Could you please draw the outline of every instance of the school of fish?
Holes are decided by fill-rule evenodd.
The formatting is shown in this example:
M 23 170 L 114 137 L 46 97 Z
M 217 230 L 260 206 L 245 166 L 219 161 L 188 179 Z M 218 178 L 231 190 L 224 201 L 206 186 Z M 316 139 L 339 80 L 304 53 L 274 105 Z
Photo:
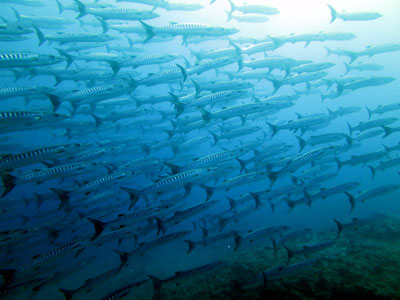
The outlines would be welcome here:
M 205 273 L 212 273 L 226 265 L 225 256 L 216 254 L 222 249 L 237 253 L 257 242 L 268 245 L 272 256 L 282 249 L 287 252 L 287 259 L 237 284 L 242 288 L 297 274 L 312 267 L 319 260 L 318 253 L 334 246 L 342 231 L 370 219 L 355 219 L 349 223 L 330 215 L 331 228 L 337 228 L 331 239 L 305 245 L 292 242 L 309 229 L 285 221 L 298 206 L 313 207 L 333 196 L 351 215 L 368 200 L 399 194 L 398 173 L 400 144 L 394 140 L 400 131 L 399 120 L 393 113 L 400 111 L 400 103 L 357 105 L 348 97 L 397 85 L 397 78 L 384 74 L 385 66 L 374 62 L 374 57 L 388 55 L 400 50 L 400 43 L 374 45 L 358 51 L 344 47 L 330 48 L 324 42 L 340 43 L 357 39 L 350 25 L 375 22 L 386 16 L 368 11 L 341 12 L 334 4 L 326 6 L 327 23 L 347 22 L 349 32 L 321 31 L 288 35 L 269 35 L 266 28 L 264 40 L 240 34 L 242 24 L 265 24 L 282 16 L 279 9 L 265 5 L 241 4 L 233 0 L 213 0 L 203 6 L 193 1 L 146 0 L 84 1 L 0 0 L 3 9 L 0 27 L 0 75 L 4 84 L 0 86 L 1 212 L 0 244 L 2 248 L 0 299 L 123 299 L 145 285 L 151 292 L 146 299 L 162 299 L 163 286 Z M 173 12 L 183 13 L 210 9 L 222 2 L 230 4 L 225 27 L 202 23 L 165 22 L 162 18 Z M 321 60 L 295 59 L 278 51 L 295 43 L 316 44 L 325 58 Z M 303 113 L 311 97 L 320 99 L 316 112 Z M 282 212 L 281 223 L 272 226 L 264 220 Z M 359 177 L 360 168 L 369 176 L 368 182 Z M 342 72 L 332 73 L 339 59 Z M 386 183 L 375 184 L 375 180 L 387 176 Z M 53 14 L 40 14 L 41 8 Z M 160 267 L 157 256 L 166 264 Z

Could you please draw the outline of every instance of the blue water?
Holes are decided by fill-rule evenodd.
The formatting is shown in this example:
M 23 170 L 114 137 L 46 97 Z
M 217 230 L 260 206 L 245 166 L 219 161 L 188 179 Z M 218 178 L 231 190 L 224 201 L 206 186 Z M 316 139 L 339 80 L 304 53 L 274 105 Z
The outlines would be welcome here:
M 15 187 L 1 198 L 1 270 L 16 270 L 11 278 L 4 277 L 0 295 L 6 299 L 64 299 L 59 289 L 74 290 L 110 269 L 116 272 L 72 294 L 74 299 L 151 299 L 264 299 L 261 291 L 252 289 L 244 291 L 237 287 L 259 276 L 261 270 L 288 263 L 285 246 L 296 250 L 334 239 L 334 245 L 307 255 L 296 254 L 289 264 L 312 260 L 312 266 L 282 276 L 299 297 L 321 298 L 319 293 L 301 290 L 302 280 L 315 284 L 319 275 L 319 292 L 330 298 L 334 288 L 340 289 L 334 275 L 348 265 L 347 288 L 357 294 L 357 285 L 365 288 L 364 294 L 397 299 L 399 290 L 389 279 L 393 274 L 390 265 L 396 266 L 400 263 L 392 250 L 398 248 L 399 182 L 399 166 L 394 163 L 372 176 L 370 168 L 399 157 L 398 130 L 385 137 L 382 125 L 351 133 L 348 128 L 369 121 L 367 109 L 399 103 L 400 51 L 383 51 L 359 57 L 351 64 L 349 56 L 328 55 L 327 50 L 345 50 L 356 53 L 391 44 L 399 47 L 400 5 L 397 1 L 327 2 L 253 1 L 249 4 L 274 6 L 280 13 L 267 16 L 269 20 L 261 23 L 226 21 L 231 6 L 227 0 L 185 2 L 202 6 L 194 11 L 153 9 L 160 16 L 142 22 L 153 27 L 155 37 L 143 43 L 145 36 L 110 29 L 106 34 L 116 39 L 85 50 L 67 52 L 73 56 L 71 66 L 67 67 L 63 53 L 56 50 L 84 43 L 47 41 L 40 47 L 36 30 L 42 31 L 46 37 L 78 32 L 102 34 L 102 27 L 89 8 L 86 15 L 78 19 L 78 12 L 67 8 L 74 2 L 60 1 L 65 8 L 61 13 L 54 1 L 40 0 L 42 8 L 0 1 L 1 15 L 9 28 L 17 26 L 31 30 L 23 41 L 1 42 L 1 53 L 32 53 L 62 57 L 62 62 L 46 66 L 0 66 L 1 89 L 9 87 L 48 87 L 47 93 L 37 92 L 26 99 L 22 96 L 0 96 L 0 111 L 5 112 L 34 112 L 65 115 L 66 120 L 1 121 L 0 151 L 3 156 L 0 165 L 11 156 L 51 146 L 76 144 L 78 149 L 68 155 L 62 152 L 48 159 L 1 168 L 3 179 L 10 173 L 16 181 Z M 152 97 L 174 94 L 185 104 L 185 97 L 195 92 L 193 81 L 200 84 L 227 81 L 251 83 L 250 97 L 185 109 L 177 118 L 172 96 L 155 104 Z M 257 79 L 239 79 L 240 75 L 252 69 L 245 64 L 253 60 L 278 57 L 311 63 L 329 62 L 334 64 L 321 79 L 283 85 L 275 91 L 271 77 L 282 83 L 296 74 L 287 66 L 256 68 L 265 74 Z M 272 101 L 272 96 L 295 96 L 299 97 L 288 107 L 248 114 L 205 121 L 196 129 L 182 134 L 183 120 L 202 121 L 201 109 L 214 113 L 229 107 Z M 195 160 L 211 154 L 243 148 L 243 154 L 235 154 L 225 162 L 214 162 L 205 167 L 215 168 L 208 177 L 202 174 L 187 181 L 191 188 L 184 193 L 184 176 L 173 179 L 179 182 L 153 191 L 147 189 L 173 175 L 170 164 L 184 167 Z M 159 36 L 156 28 L 181 23 L 195 23 L 237 29 L 238 33 L 216 37 L 205 36 L 202 42 L 196 43 L 178 34 L 166 41 L 154 42 Z M 281 129 L 274 135 L 268 123 L 279 126 L 318 114 L 327 117 L 329 112 L 346 107 L 360 108 L 357 112 L 335 117 L 315 128 L 303 128 L 305 132 Z M 219 49 L 233 48 L 232 44 L 243 52 L 239 55 L 233 55 L 229 64 L 195 74 L 189 70 L 212 59 L 198 60 L 193 52 L 207 54 Z M 84 103 L 87 98 L 70 101 L 65 97 L 75 92 L 106 84 L 127 86 L 121 95 L 90 99 L 92 106 Z M 100 164 L 76 173 L 59 174 L 43 180 L 22 180 L 24 175 L 77 162 L 96 162 Z M 37 30 L 23 17 L 18 21 L 12 7 L 24 16 L 52 16 L 70 20 L 72 24 L 53 29 L 37 23 Z M 298 34 L 316 34 L 321 33 L 354 33 L 354 38 L 344 40 L 281 42 Z M 158 210 L 138 220 L 110 223 L 97 237 L 89 217 L 106 223 L 150 207 Z M 375 19 L 346 21 L 339 18 L 333 21 L 327 4 L 333 4 L 338 13 L 378 12 L 383 16 Z M 78 59 L 81 54 L 105 53 L 109 50 L 120 58 L 121 69 L 112 76 L 111 64 L 105 59 L 101 62 Z M 176 54 L 172 61 L 124 68 L 122 63 L 152 54 Z M 176 78 L 147 85 L 141 83 L 142 78 L 165 71 L 177 69 L 177 64 L 188 72 L 186 81 L 179 72 Z M 298 137 L 308 141 L 311 137 L 336 132 L 355 141 L 349 145 L 344 138 L 326 143 L 307 145 L 300 151 Z M 368 267 L 368 259 L 356 254 L 378 248 L 369 266 L 382 267 L 383 288 L 368 284 L 375 281 L 376 270 L 359 275 L 358 270 Z M 105 79 L 73 80 L 65 70 L 75 71 L 74 75 L 91 70 L 100 70 L 111 74 Z M 245 126 L 259 126 L 257 132 L 220 140 L 215 145 L 211 132 L 219 136 Z M 272 286 L 264 286 L 259 277 L 256 286 L 269 292 L 270 297 L 294 297 L 271 278 Z M 101 0 L 95 3 L 150 12 L 153 7 L 145 4 Z M 250 182 L 233 184 L 228 190 L 214 188 L 228 180 L 256 171 L 261 172 Z M 313 201 L 309 199 L 324 190 L 355 181 L 358 186 Z M 346 161 L 360 155 L 385 151 L 381 157 L 338 168 L 337 161 Z M 272 145 L 291 145 L 291 150 L 258 160 L 256 155 Z M 163 236 L 189 230 L 186 235 L 146 248 L 142 253 L 132 252 Z M 243 49 L 258 43 L 273 43 L 270 37 L 275 38 L 275 49 L 247 55 Z M 386 127 L 397 129 L 399 108 L 387 112 L 373 114 L 371 120 L 397 118 Z M 229 199 L 238 200 L 249 192 L 259 195 L 261 203 L 255 209 L 252 198 L 230 210 Z M 288 229 L 249 240 L 248 235 L 259 229 L 286 225 Z M 364 193 L 389 184 L 395 186 L 391 192 L 381 193 L 362 201 L 356 199 Z M 202 203 L 206 205 L 204 209 L 170 223 L 165 221 L 177 214 Z M 355 218 L 366 223 L 338 234 L 334 219 L 349 225 Z M 346 71 L 345 64 L 354 67 L 365 63 L 381 66 L 380 70 Z M 205 244 L 203 228 L 207 229 L 209 238 L 226 232 L 229 237 Z M 296 166 L 301 156 L 324 147 L 322 153 Z M 312 229 L 285 243 L 278 242 L 299 229 Z M 157 166 L 133 168 L 132 162 L 155 160 Z M 265 191 L 274 192 L 285 186 L 297 189 L 269 198 Z M 183 272 L 215 262 L 222 264 L 207 271 Z M 378 136 L 356 142 L 358 135 L 380 129 Z M 142 26 L 138 21 L 105 20 L 109 25 L 130 24 Z M 135 189 L 139 200 L 132 203 L 123 188 Z M 164 281 L 159 295 L 148 274 Z M 129 253 L 127 263 L 121 265 L 115 249 Z M 222 226 L 223 220 L 243 211 L 247 214 Z M 302 199 L 311 201 L 289 209 L 287 202 Z M 77 161 L 78 156 L 90 150 L 103 152 Z M 49 96 L 61 97 L 61 105 L 54 110 Z M 237 159 L 253 160 L 242 173 Z M 68 200 L 60 199 L 54 188 L 68 191 Z M 123 236 L 106 240 L 105 235 L 127 230 Z M 186 147 L 179 144 L 201 136 L 205 138 Z M 328 180 L 306 184 L 324 174 L 332 174 Z M 371 78 L 391 78 L 388 83 L 379 85 Z M 372 84 L 359 88 L 356 84 L 370 78 Z M 190 254 L 186 240 L 198 242 Z M 235 16 L 266 16 L 254 13 L 245 14 L 235 11 Z M 345 191 L 356 198 L 354 210 Z M 111 181 L 101 178 L 122 174 L 121 178 Z M 139 113 L 125 117 L 116 114 L 130 111 Z M 99 183 L 82 191 L 78 189 L 88 183 Z M 322 285 L 322 273 L 333 286 Z M 104 107 L 104 101 L 124 100 Z M 390 262 L 378 261 L 380 257 L 394 257 Z M 55 73 L 65 79 L 57 86 Z M 245 9 L 245 2 L 236 0 L 234 4 Z M 215 189 L 209 200 L 206 194 L 208 188 Z M 157 236 L 157 224 L 166 228 Z M 271 237 L 278 245 L 276 258 Z M 278 172 L 276 183 L 271 180 L 273 172 Z M 343 84 L 339 82 L 351 77 L 353 82 Z M 127 36 L 134 41 L 130 52 Z M 255 41 L 240 42 L 240 38 L 251 38 Z M 196 97 L 208 95 L 211 91 L 204 91 Z M 337 152 L 330 151 L 329 146 L 336 146 Z M 322 95 L 334 95 L 322 101 Z M 140 287 L 133 284 L 146 280 Z M 102 121 L 96 125 L 94 116 Z M 301 74 L 314 74 L 312 70 Z M 73 249 L 63 250 L 73 244 Z

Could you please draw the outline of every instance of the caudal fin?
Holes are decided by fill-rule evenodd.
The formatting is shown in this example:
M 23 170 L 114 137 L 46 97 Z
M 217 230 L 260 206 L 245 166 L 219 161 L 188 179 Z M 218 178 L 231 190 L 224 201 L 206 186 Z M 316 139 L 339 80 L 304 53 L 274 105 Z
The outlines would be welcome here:
M 188 248 L 187 253 L 188 254 L 194 249 L 196 244 L 195 243 L 195 242 L 188 240 L 184 240 L 184 242 L 188 244 Z
M 83 3 L 78 0 L 74 0 L 74 1 L 78 7 L 79 13 L 79 14 L 76 18 L 78 19 L 86 15 L 87 14 L 86 7 Z
M 155 34 L 154 33 L 153 29 L 154 29 L 153 27 L 147 24 L 142 21 L 139 20 L 139 21 L 144 28 L 146 33 L 146 39 L 142 42 L 145 43 L 146 43 L 153 38 Z
M 334 221 L 336 224 L 338 228 L 337 237 L 337 238 L 339 237 L 341 232 L 342 232 L 344 227 L 343 224 L 338 221 L 339 220 L 334 219 Z
M 147 276 L 152 280 L 154 289 L 153 300 L 160 299 L 160 295 L 162 283 L 162 280 L 154 276 L 150 275 Z
M 330 8 L 331 15 L 331 19 L 330 23 L 334 22 L 334 21 L 337 17 L 337 12 L 333 7 L 328 4 L 329 10 Z
M 35 25 L 34 28 L 36 32 L 39 42 L 39 46 L 43 45 L 43 44 L 45 41 L 46 40 L 44 35 L 42 31 L 38 28 Z
M 94 225 L 95 233 L 91 239 L 91 241 L 94 241 L 104 230 L 107 223 L 91 218 L 88 218 L 88 222 L 89 221 Z
M 351 206 L 351 211 L 353 211 L 355 206 L 355 197 L 351 194 L 347 192 L 344 192 L 347 196 Z
M 7 173 L 2 175 L 2 179 L 4 187 L 4 190 L 1 196 L 2 197 L 6 196 L 15 186 L 16 184 L 16 177 L 15 177 L 10 174 Z
M 65 289 L 60 288 L 59 291 L 63 293 L 65 298 L 65 300 L 71 300 L 73 297 L 75 293 L 75 290 L 71 290 Z
M 127 193 L 128 193 L 130 199 L 129 210 L 136 204 L 140 197 L 139 195 L 139 191 L 134 189 L 124 187 L 120 187 L 121 190 Z

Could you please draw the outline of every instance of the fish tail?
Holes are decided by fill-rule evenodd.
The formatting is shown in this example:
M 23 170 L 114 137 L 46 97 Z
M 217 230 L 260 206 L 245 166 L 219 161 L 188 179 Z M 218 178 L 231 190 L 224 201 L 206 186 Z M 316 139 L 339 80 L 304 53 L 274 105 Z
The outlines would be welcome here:
M 124 187 L 120 187 L 121 190 L 127 193 L 128 193 L 130 199 L 129 210 L 135 205 L 140 198 L 139 191 L 139 190 Z
M 232 13 L 230 11 L 226 10 L 225 11 L 227 15 L 227 22 L 229 22 L 232 18 Z
M 116 249 L 113 249 L 115 253 L 116 252 L 119 256 L 120 260 L 120 264 L 119 269 L 120 270 L 122 269 L 124 265 L 126 265 L 127 262 L 129 258 L 129 253 L 127 252 Z
M 14 12 L 15 15 L 17 19 L 17 21 L 20 21 L 21 19 L 20 13 L 14 8 L 12 6 L 11 8 Z
M 298 139 L 300 151 L 299 149 L 299 153 L 300 152 L 303 150 L 306 144 L 306 141 L 300 137 L 298 136 L 295 137 Z
M 201 91 L 201 87 L 200 86 L 197 82 L 192 79 L 191 80 L 195 88 L 195 91 L 196 95 L 195 93 L 196 98 L 197 98 Z
M 343 165 L 342 161 L 341 161 L 337 158 L 335 158 L 335 160 L 337 164 L 337 171 L 338 173 L 340 169 Z
M 94 225 L 95 233 L 91 239 L 91 241 L 94 241 L 104 230 L 107 223 L 91 218 L 88 218 L 88 222 L 89 221 Z
M 271 237 L 270 239 L 271 239 L 272 244 L 274 252 L 274 256 L 276 259 L 277 255 L 277 243 L 275 239 Z
M 328 4 L 329 10 L 330 8 L 331 15 L 331 19 L 330 23 L 334 22 L 334 21 L 337 17 L 337 12 L 333 7 Z
M 214 192 L 213 188 L 205 185 L 200 186 L 205 190 L 206 194 L 206 201 L 207 201 L 212 197 Z
M 352 126 L 348 123 L 350 122 L 347 122 L 348 127 L 350 136 L 352 136 L 353 130 Z
M 174 94 L 171 92 L 167 93 L 172 97 L 172 99 L 171 101 L 175 107 L 176 111 L 176 118 L 178 118 L 183 112 L 185 108 L 183 103 L 179 102 L 179 97 Z
M 392 128 L 386 126 L 382 126 L 382 127 L 384 130 L 384 134 L 383 138 L 384 138 L 388 136 L 393 133 L 393 132 Z
M 239 233 L 235 231 L 234 234 L 235 247 L 233 251 L 235 251 L 241 246 L 242 242 L 242 238 L 239 234 Z
M 171 170 L 173 174 L 175 174 L 179 173 L 180 169 L 180 167 L 174 164 L 166 162 L 163 163 Z
M 219 232 L 220 232 L 225 228 L 226 224 L 226 219 L 222 218 L 224 217 L 219 217 L 218 221 L 219 227 Z
M 49 99 L 53 107 L 53 112 L 55 112 L 60 106 L 62 102 L 61 101 L 60 97 L 53 94 L 47 94 L 47 96 Z
M 36 32 L 39 42 L 39 46 L 43 45 L 43 44 L 45 41 L 46 40 L 44 35 L 43 33 L 38 27 L 34 26 L 34 28 Z
M 275 205 L 270 199 L 269 201 L 271 208 L 271 214 L 273 214 L 275 210 Z
M 348 55 L 350 58 L 350 62 L 349 62 L 350 64 L 354 62 L 358 57 L 357 53 L 355 52 L 349 52 Z
M 259 195 L 253 192 L 249 192 L 251 196 L 252 196 L 255 201 L 255 209 L 257 209 L 261 206 L 261 202 L 260 197 Z
M 365 109 L 366 108 L 368 115 L 368 119 L 370 119 L 373 113 L 370 108 L 369 109 L 366 105 Z
M 188 254 L 194 249 L 196 244 L 195 243 L 195 242 L 188 240 L 184 240 L 184 242 L 188 244 L 188 248 L 187 253 Z
M 214 142 L 214 146 L 217 146 L 215 145 L 219 142 L 219 138 L 218 135 L 210 131 L 211 136 L 212 135 Z
M 338 238 L 340 234 L 343 230 L 344 227 L 343 224 L 338 221 L 339 220 L 334 219 L 334 221 L 336 224 L 338 228 L 337 237 Z
M 232 211 L 237 205 L 236 201 L 232 198 L 228 196 L 227 197 L 227 198 L 229 202 L 230 207 L 229 211 Z
M 345 138 L 348 145 L 349 146 L 351 146 L 353 144 L 353 140 L 351 136 L 345 134 Z
M 350 65 L 344 62 L 343 62 L 345 66 L 346 70 L 345 74 L 347 74 L 351 69 Z
M 74 1 L 77 5 L 78 6 L 79 14 L 76 18 L 78 19 L 86 15 L 87 13 L 86 7 L 83 3 L 78 0 L 74 0 Z
M 93 117 L 93 118 L 95 122 L 95 128 L 96 130 L 102 125 L 103 119 L 93 114 L 90 115 Z
M 109 30 L 109 26 L 107 22 L 102 18 L 96 17 L 96 18 L 100 23 L 102 27 L 103 31 L 103 33 L 105 33 Z M 130 45 L 131 48 L 132 46 L 131 41 L 132 41 L 127 35 L 126 37 Z
M 355 197 L 351 194 L 348 192 L 344 192 L 347 196 L 350 203 L 351 207 L 350 211 L 353 211 L 355 206 Z
M 234 3 L 230 0 L 228 0 L 229 3 L 231 7 L 231 9 L 229 13 L 231 15 L 233 12 L 234 11 L 236 10 L 236 7 Z
M 271 138 L 277 133 L 279 129 L 278 126 L 272 124 L 268 122 L 266 122 L 267 124 L 270 128 L 272 132 L 271 137 Z
M 327 52 L 327 55 L 325 56 L 328 56 L 332 54 L 332 50 L 329 48 L 325 46 L 324 47 Z
M 117 75 L 121 68 L 120 64 L 117 62 L 108 61 L 107 63 L 109 64 L 113 72 L 114 77 L 116 75 Z
M 65 298 L 65 300 L 71 300 L 73 297 L 75 293 L 75 290 L 71 290 L 65 289 L 60 288 L 59 291 L 63 293 Z
M 295 201 L 289 200 L 291 199 L 283 198 L 283 201 L 286 202 L 287 206 L 288 204 L 289 212 L 290 212 L 294 209 L 295 205 Z
M 289 247 L 285 246 L 284 247 L 287 252 L 288 257 L 287 262 L 288 265 L 291 259 L 294 255 L 294 253 Z
M 153 284 L 154 289 L 153 300 L 160 299 L 160 295 L 162 283 L 162 280 L 154 276 L 150 275 L 147 276 L 151 279 L 151 280 Z
M 163 222 L 160 218 L 156 217 L 153 217 L 156 219 L 157 225 L 157 237 L 159 236 L 161 232 L 164 234 L 165 234 L 166 230 L 165 225 L 164 227 Z
M 270 186 L 271 188 L 277 179 L 278 177 L 278 172 L 271 171 L 268 176 L 270 180 Z
M 146 32 L 146 39 L 142 42 L 145 43 L 146 43 L 153 38 L 155 34 L 154 33 L 154 27 L 151 26 L 147 24 L 140 20 L 139 21 L 144 28 Z
M 0 273 L 3 277 L 3 283 L 1 287 L 0 288 L 4 288 L 8 286 L 14 281 L 16 274 L 17 270 L 15 269 L 2 269 L 1 268 Z
M 67 63 L 66 69 L 67 68 L 72 64 L 74 57 L 74 56 L 69 54 L 65 51 L 61 49 L 57 48 L 55 48 L 59 53 L 61 57 L 62 55 L 65 59 Z
M 207 122 L 211 121 L 212 117 L 212 113 L 209 112 L 201 108 L 199 108 L 197 109 L 201 112 L 203 120 L 205 121 L 203 122 Z
M 6 173 L 2 175 L 2 179 L 4 187 L 4 190 L 1 196 L 1 198 L 5 196 L 14 188 L 16 184 L 16 180 L 17 178 L 10 174 Z
M 61 14 L 64 10 L 64 8 L 62 4 L 59 0 L 56 0 L 56 3 L 59 10 L 59 14 Z
M 279 89 L 282 85 L 282 82 L 281 81 L 269 79 L 272 82 L 274 90 L 273 91 L 272 95 L 274 95 Z
M 48 188 L 57 194 L 61 203 L 59 208 L 61 209 L 62 208 L 68 203 L 69 203 L 70 197 L 70 192 L 65 190 L 54 188 Z
M 236 158 L 236 159 L 239 163 L 241 168 L 240 171 L 241 172 L 246 170 L 246 166 L 247 162 L 246 161 L 242 159 Z
M 264 289 L 266 288 L 268 283 L 268 279 L 267 274 L 263 271 L 261 271 L 263 278 L 263 285 Z
M 185 82 L 187 78 L 187 74 L 186 69 L 182 66 L 178 64 L 175 65 L 180 69 L 180 70 L 182 74 L 183 78 L 183 82 Z

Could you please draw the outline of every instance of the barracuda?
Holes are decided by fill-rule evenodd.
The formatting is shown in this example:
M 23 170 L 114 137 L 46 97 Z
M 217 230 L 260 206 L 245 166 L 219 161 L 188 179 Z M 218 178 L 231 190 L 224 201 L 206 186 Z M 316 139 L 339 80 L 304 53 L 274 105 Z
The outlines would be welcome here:
M 186 108 L 195 107 L 204 107 L 208 105 L 213 105 L 217 103 L 231 101 L 249 97 L 253 94 L 249 91 L 243 90 L 234 90 L 228 91 L 219 92 L 204 96 L 200 97 L 184 103 L 180 101 L 179 97 L 176 96 L 170 93 L 173 98 L 172 101 L 177 111 L 177 117 L 183 113 Z
M 278 171 L 269 173 L 270 183 L 270 187 L 274 184 L 278 177 L 284 174 L 290 173 L 305 165 L 314 161 L 324 155 L 326 155 L 331 151 L 335 149 L 332 147 L 326 147 L 322 148 L 316 149 L 302 155 L 299 155 L 292 160 L 289 161 L 285 167 Z
M 232 150 L 220 152 L 201 157 L 197 159 L 183 167 L 180 167 L 170 163 L 166 163 L 167 166 L 171 169 L 173 173 L 176 173 L 192 169 L 209 167 L 210 166 L 214 166 L 218 164 L 226 161 L 235 159 L 236 155 L 245 153 L 246 152 L 243 148 L 238 151 Z
M 129 214 L 119 214 L 116 219 L 108 222 L 104 222 L 91 218 L 87 219 L 94 225 L 95 233 L 91 239 L 93 241 L 99 237 L 101 233 L 105 230 L 109 228 L 116 228 L 120 227 L 120 228 L 124 227 L 129 224 L 130 225 L 136 223 L 142 222 L 150 217 L 155 217 L 153 216 L 161 211 L 161 207 L 150 207 L 141 209 Z M 130 194 L 132 189 L 125 188 L 121 188 Z M 132 206 L 132 203 L 129 208 L 130 209 L 134 206 L 134 202 Z
M 191 233 L 189 232 L 191 231 L 180 231 L 182 232 L 177 232 L 166 235 L 162 237 L 157 238 L 148 242 L 144 242 L 139 244 L 139 247 L 128 253 L 129 256 L 133 256 L 137 255 L 142 256 L 149 250 L 174 241 L 182 238 Z
M 226 139 L 231 140 L 235 138 L 243 136 L 252 134 L 260 131 L 262 128 L 258 126 L 249 126 L 245 127 L 241 127 L 230 130 L 227 130 L 227 132 L 223 132 L 222 134 L 218 135 L 212 132 L 209 133 L 213 136 L 214 141 L 214 145 L 215 145 L 221 140 Z
M 63 61 L 63 58 L 50 55 L 45 55 L 29 53 L 2 53 L 0 56 L 0 68 L 24 68 L 38 66 L 42 66 L 56 64 Z
M 21 96 L 25 97 L 25 101 L 29 100 L 29 96 L 36 95 L 44 95 L 52 91 L 52 89 L 51 88 L 43 87 L 8 87 L 4 88 L 0 88 L 0 99 L 4 99 L 17 97 Z
M 204 265 L 191 269 L 183 271 L 179 271 L 177 272 L 172 276 L 166 279 L 162 280 L 150 275 L 149 276 L 153 283 L 154 288 L 154 292 L 153 299 L 158 299 L 160 292 L 162 284 L 168 282 L 180 279 L 190 278 L 197 275 L 202 274 L 206 272 L 209 272 L 221 266 L 223 262 L 219 261 L 218 261 L 216 262 Z
M 116 290 L 115 290 L 106 296 L 100 299 L 101 300 L 115 300 L 120 299 L 126 296 L 132 288 L 141 286 L 145 283 L 148 282 L 148 279 L 144 279 L 146 280 L 136 281 L 130 284 L 123 286 L 123 287 Z
M 35 0 L 0 0 L 0 3 L 8 3 L 21 5 L 25 6 L 36 7 L 41 7 L 45 6 L 41 1 Z
M 157 237 L 162 232 L 164 235 L 168 227 L 169 228 L 174 227 L 174 226 L 187 219 L 204 211 L 218 202 L 219 201 L 216 200 L 212 201 L 207 201 L 207 202 L 196 205 L 183 210 L 179 210 L 174 213 L 174 215 L 167 219 L 163 220 L 157 217 L 154 218 L 157 220 Z
M 202 24 L 189 24 L 191 23 L 183 24 L 175 24 L 167 26 L 161 27 L 153 27 L 141 21 L 140 22 L 145 29 L 147 37 L 146 36 L 145 43 L 151 39 L 156 35 L 169 35 L 176 36 L 181 35 L 183 38 L 183 43 L 186 43 L 188 37 L 193 36 L 221 36 L 230 35 L 238 32 L 238 29 L 218 27 Z
M 137 86 L 138 85 L 147 85 L 147 86 L 151 85 L 164 84 L 168 82 L 169 81 L 177 79 L 183 79 L 183 81 L 185 81 L 187 76 L 186 72 L 184 68 L 178 65 L 177 64 L 178 68 L 177 69 L 173 69 L 156 73 L 150 74 L 146 77 L 142 79 L 136 81 Z
M 178 56 L 169 54 L 152 54 L 148 55 L 142 55 L 129 58 L 123 60 L 115 63 L 113 69 L 115 68 L 116 69 L 130 67 L 136 68 L 142 66 L 150 65 L 155 64 L 167 63 L 172 61 L 176 59 Z
M 17 125 L 23 125 L 25 126 L 38 124 L 43 123 L 48 123 L 60 121 L 67 119 L 69 116 L 56 113 L 40 112 L 17 111 L 15 112 L 0 112 L 0 124 L 12 126 Z
M 132 201 L 137 201 L 141 197 L 146 198 L 149 194 L 154 193 L 158 194 L 171 189 L 185 186 L 185 189 L 190 189 L 195 183 L 194 181 L 202 179 L 202 178 L 210 175 L 216 171 L 216 168 L 209 167 L 211 168 L 202 168 L 185 171 L 177 174 L 166 177 L 145 188 L 141 190 L 129 189 L 131 190 L 130 195 Z
M 52 260 L 67 254 L 71 251 L 79 249 L 82 244 L 81 242 L 73 242 L 75 243 L 70 243 L 46 253 L 39 255 L 33 257 L 30 263 L 20 268 L 16 269 L 8 269 L 6 273 L 2 273 L 5 279 L 3 286 L 7 286 L 14 281 L 17 277 L 27 277 L 27 276 L 31 277 L 33 273 L 33 268 L 37 268 L 44 264 L 48 263 Z
M 68 175 L 77 174 L 84 172 L 102 164 L 95 162 L 86 162 L 82 163 L 76 163 L 63 165 L 42 170 L 31 173 L 20 175 L 16 177 L 9 174 L 2 175 L 5 190 L 9 192 L 18 184 L 30 182 L 41 183 L 51 179 L 56 178 L 63 177 Z
M 73 43 L 77 43 L 84 42 L 82 43 L 93 42 L 105 42 L 115 40 L 116 38 L 106 34 L 101 34 L 86 32 L 65 33 L 56 35 L 46 36 L 36 26 L 35 28 L 39 42 L 39 46 L 43 45 L 45 41 L 52 41 L 60 43 L 59 44 Z
M 151 11 L 142 11 L 134 9 L 126 8 L 116 8 L 112 7 L 108 8 L 92 8 L 88 7 L 78 0 L 73 0 L 77 5 L 79 10 L 79 14 L 76 18 L 80 18 L 88 14 L 105 19 L 124 20 L 146 20 L 155 18 L 159 16 L 159 15 Z
M 224 57 L 220 58 L 217 58 L 206 62 L 200 63 L 199 64 L 189 68 L 185 69 L 187 76 L 194 74 L 200 74 L 207 71 L 212 70 L 229 65 L 234 63 L 238 63 L 239 69 L 240 71 L 241 67 L 241 59 L 238 57 Z
M 204 122 L 209 122 L 212 120 L 226 120 L 234 117 L 238 117 L 242 120 L 242 124 L 245 124 L 246 116 L 250 114 L 255 113 L 261 112 L 265 109 L 265 105 L 262 103 L 253 103 L 251 104 L 245 104 L 226 108 L 221 110 L 214 113 L 211 113 L 200 108 L 199 109 L 202 115 Z
M 219 92 L 233 90 L 243 90 L 253 88 L 254 86 L 252 83 L 239 81 L 225 81 L 205 82 L 199 83 L 193 80 L 191 80 L 194 86 L 195 86 L 197 96 L 202 91 L 210 91 L 214 93 Z
M 388 184 L 390 185 L 385 185 L 372 188 L 359 194 L 360 195 L 355 196 L 346 191 L 344 192 L 347 196 L 351 205 L 351 210 L 353 210 L 355 206 L 356 202 L 364 202 L 367 200 L 372 199 L 376 197 L 381 196 L 388 194 L 390 194 L 400 189 L 400 185 L 392 184 Z
M 348 12 L 339 13 L 330 5 L 327 6 L 329 7 L 331 14 L 331 19 L 330 24 L 338 18 L 343 20 L 344 21 L 364 21 L 373 20 L 382 17 L 382 15 L 378 13 L 374 12 L 354 12 L 350 13 Z
M 54 111 L 58 109 L 63 102 L 69 102 L 73 107 L 75 111 L 80 104 L 94 104 L 102 100 L 112 98 L 126 94 L 129 90 L 129 85 L 125 82 L 119 82 L 121 83 L 110 84 L 99 86 L 70 93 L 64 96 L 60 97 L 55 95 L 49 94 L 49 97 L 52 103 Z
M 69 203 L 70 199 L 73 195 L 79 195 L 83 193 L 85 197 L 92 192 L 100 188 L 100 187 L 108 185 L 114 182 L 121 181 L 128 178 L 133 173 L 127 172 L 118 172 L 114 173 L 89 181 L 88 181 L 79 186 L 74 188 L 70 191 L 65 190 L 56 188 L 49 188 L 55 192 L 56 192 L 62 204 Z

